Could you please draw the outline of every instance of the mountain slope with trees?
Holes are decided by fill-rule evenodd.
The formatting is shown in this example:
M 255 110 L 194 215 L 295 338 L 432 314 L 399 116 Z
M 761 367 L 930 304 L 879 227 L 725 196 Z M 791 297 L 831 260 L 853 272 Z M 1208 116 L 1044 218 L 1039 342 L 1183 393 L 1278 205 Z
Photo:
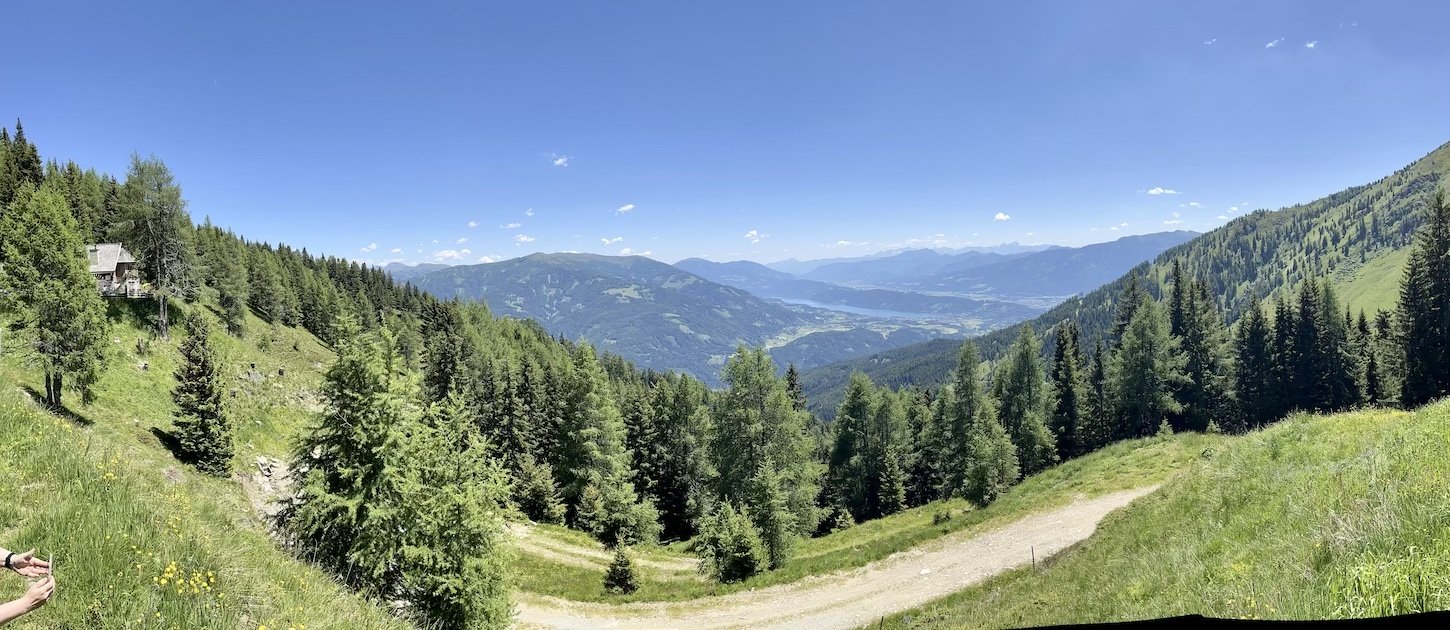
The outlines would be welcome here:
M 1305 279 L 1328 278 L 1332 282 L 1348 282 L 1359 270 L 1408 247 L 1437 189 L 1450 173 L 1450 144 L 1445 144 L 1406 167 L 1375 182 L 1344 190 L 1312 202 L 1275 211 L 1256 211 L 1165 252 L 1110 283 L 1057 306 L 1028 322 L 1047 348 L 1055 343 L 1056 325 L 1070 319 L 1079 326 L 1083 348 L 1110 339 L 1122 294 L 1131 282 L 1138 282 L 1149 295 L 1158 296 L 1169 286 L 1173 262 L 1178 260 L 1187 274 L 1204 282 L 1209 295 L 1229 323 L 1237 321 L 1255 299 L 1268 303 L 1278 297 L 1287 298 Z M 849 374 L 860 369 L 882 385 L 931 387 L 945 381 L 955 362 L 951 343 L 931 342 L 807 370 L 802 380 L 817 413 L 827 413 L 841 400 Z M 1016 331 L 996 331 L 977 339 L 984 357 L 993 361 L 1005 355 Z M 1387 271 L 1389 283 L 1398 283 L 1400 271 Z

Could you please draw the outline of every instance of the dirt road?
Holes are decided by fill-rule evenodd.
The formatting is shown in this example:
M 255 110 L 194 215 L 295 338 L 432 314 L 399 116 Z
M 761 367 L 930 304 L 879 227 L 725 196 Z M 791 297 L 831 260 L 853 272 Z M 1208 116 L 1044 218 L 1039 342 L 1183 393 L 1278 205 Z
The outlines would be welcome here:
M 1100 520 L 1110 512 L 1156 489 L 1156 485 L 1078 501 L 1058 509 L 1026 517 L 1009 525 L 979 535 L 953 534 L 855 570 L 805 579 L 795 583 L 683 602 L 612 605 L 577 602 L 520 594 L 517 622 L 524 627 L 584 628 L 810 628 L 814 630 L 854 628 L 950 594 L 996 574 L 1031 562 L 1034 550 L 1039 561 L 1091 535 Z

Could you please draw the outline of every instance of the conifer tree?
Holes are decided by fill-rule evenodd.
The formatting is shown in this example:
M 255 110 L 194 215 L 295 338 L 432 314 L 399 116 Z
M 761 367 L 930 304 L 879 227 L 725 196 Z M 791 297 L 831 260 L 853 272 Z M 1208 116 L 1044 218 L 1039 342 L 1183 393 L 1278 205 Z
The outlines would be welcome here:
M 833 426 L 833 442 L 827 463 L 827 494 L 833 497 L 832 503 L 839 502 L 850 511 L 857 522 L 863 518 L 867 480 L 863 478 L 863 452 L 868 446 L 868 426 L 877 407 L 877 395 L 874 386 L 864 373 L 854 371 L 849 378 L 844 399 L 838 408 Z
M 1275 302 L 1274 311 L 1272 346 L 1272 355 L 1274 360 L 1273 379 L 1275 395 L 1269 399 L 1270 419 L 1277 418 L 1299 407 L 1300 401 L 1295 386 L 1295 363 L 1296 357 L 1295 334 L 1298 324 L 1294 311 L 1281 295 Z
M 937 413 L 930 392 L 923 390 L 916 393 L 907 409 L 909 444 L 909 452 L 906 458 L 907 466 L 907 505 L 913 507 L 925 504 L 937 499 L 943 482 L 942 469 L 947 434 L 945 413 Z
M 616 548 L 614 556 L 606 572 L 604 579 L 604 587 L 606 591 L 615 594 L 626 595 L 634 593 L 638 588 L 638 584 L 631 560 L 624 547 L 620 546 Z
M 807 401 L 799 372 L 794 363 L 790 363 L 787 368 L 786 375 L 786 387 L 794 408 L 798 411 L 806 411 L 807 407 Z
M 742 347 L 726 363 L 724 374 L 727 389 L 719 395 L 714 412 L 715 430 L 711 438 L 710 453 L 715 476 L 716 494 L 719 499 L 743 506 L 747 511 L 759 507 L 751 504 L 748 489 L 750 478 L 756 474 L 762 462 L 769 462 L 780 475 L 780 482 L 793 516 L 793 529 L 799 535 L 806 535 L 813 531 L 819 519 L 815 503 L 819 489 L 820 467 L 811 459 L 812 443 L 806 431 L 807 414 L 794 409 L 782 379 L 776 376 L 773 360 L 761 349 L 752 350 Z
M 429 405 L 422 422 L 407 426 L 399 450 L 382 455 L 391 474 L 385 489 L 361 520 L 361 533 L 350 557 L 376 584 L 391 585 L 395 590 L 381 592 L 408 601 L 426 622 L 442 627 L 471 629 L 502 628 L 512 623 L 510 560 L 502 510 L 508 498 L 508 476 L 475 423 L 459 394 Z
M 1400 353 L 1404 358 L 1404 376 L 1401 388 L 1401 403 L 1406 406 L 1420 405 L 1450 393 L 1450 206 L 1441 190 L 1436 192 L 1412 250 L 1400 291 L 1399 311 L 1401 348 Z
M 1133 273 L 1116 301 L 1117 308 L 1110 339 L 1110 343 L 1115 345 L 1120 342 L 1138 308 L 1149 297 L 1141 285 L 1138 273 Z
M 1216 306 L 1205 285 L 1200 282 L 1189 282 L 1186 277 L 1181 280 L 1189 285 L 1182 291 L 1184 303 L 1177 305 L 1180 331 L 1177 335 L 1184 358 L 1184 381 L 1176 390 L 1177 398 L 1184 411 L 1169 418 L 1178 421 L 1174 426 L 1175 430 L 1205 431 L 1217 416 L 1221 425 L 1232 411 L 1228 401 L 1228 389 L 1230 379 L 1227 334 Z M 1180 293 L 1175 286 L 1174 299 L 1179 299 Z
M 1116 433 L 1121 437 L 1136 437 L 1152 435 L 1160 422 L 1172 414 L 1181 413 L 1183 407 L 1173 398 L 1172 391 L 1186 380 L 1183 374 L 1184 358 L 1175 339 L 1169 333 L 1167 320 L 1162 308 L 1154 300 L 1144 300 L 1136 310 L 1108 367 L 1109 390 L 1121 422 Z
M 759 467 L 755 475 L 749 480 L 748 497 L 750 506 L 746 511 L 759 533 L 767 569 L 774 570 L 783 567 L 793 554 L 798 536 L 798 528 L 783 483 L 783 474 L 767 458 Z
M 210 340 L 210 328 L 199 312 L 187 320 L 188 335 L 181 345 L 182 362 L 176 373 L 177 384 L 172 393 L 172 397 L 179 410 L 174 426 L 173 433 L 178 445 L 178 457 L 206 473 L 223 477 L 229 473 L 234 452 L 232 424 L 224 408 L 220 368 L 217 355 Z
M 1114 430 L 1111 420 L 1114 409 L 1109 393 L 1107 377 L 1107 354 L 1102 342 L 1098 341 L 1095 346 L 1088 378 L 1087 389 L 1089 396 L 1084 412 L 1084 425 L 1077 433 L 1079 454 L 1086 454 L 1105 446 L 1112 438 Z
M 322 395 L 327 408 L 319 421 L 305 429 L 294 450 L 292 470 L 299 471 L 297 494 L 281 516 L 288 532 L 309 554 L 339 575 L 347 576 L 353 585 L 381 594 L 396 589 L 398 575 L 386 571 L 392 557 L 361 557 L 354 553 L 365 535 L 364 526 L 374 508 L 387 508 L 402 477 L 392 471 L 386 455 L 402 451 L 406 436 L 420 425 L 417 382 L 402 370 L 399 361 L 390 348 L 386 330 L 381 339 L 372 334 L 364 335 L 355 321 L 346 315 L 337 323 L 336 359 L 324 376 Z
M 105 357 L 105 338 L 108 326 L 93 277 L 89 274 L 85 251 L 65 201 L 52 182 L 37 189 L 27 181 L 21 184 L 13 202 L 0 219 L 0 309 L 12 315 L 11 328 L 19 330 L 33 359 L 39 364 L 44 376 L 46 405 L 60 407 L 66 387 L 79 392 L 84 403 L 89 403 Z
M 563 497 L 575 523 L 584 527 L 608 546 L 655 541 L 659 531 L 657 511 L 652 504 L 640 500 L 630 479 L 627 452 L 624 447 L 624 426 L 604 373 L 591 346 L 582 343 L 574 352 L 574 379 L 570 389 L 563 429 L 560 435 Z
M 1250 304 L 1239 322 L 1235 339 L 1235 386 L 1239 404 L 1239 414 L 1245 429 L 1260 427 L 1272 420 L 1281 407 L 1275 398 L 1278 394 L 1274 376 L 1274 359 L 1271 343 L 1273 333 L 1261 304 L 1256 298 Z
M 1086 382 L 1084 377 L 1078 327 L 1073 322 L 1066 322 L 1056 336 L 1051 377 L 1052 381 L 1053 409 L 1051 425 L 1059 454 L 1064 458 L 1075 456 L 1081 452 L 1077 435 L 1083 424 L 1083 399 Z
M 144 159 L 133 153 L 122 193 L 124 216 L 120 235 L 135 255 L 151 286 L 158 308 L 158 332 L 164 340 L 169 334 L 168 300 L 174 297 L 186 297 L 192 288 L 192 227 L 179 186 L 165 163 L 155 156 Z
M 1017 450 L 1008 433 L 997 419 L 987 399 L 981 392 L 977 375 L 979 356 L 975 344 L 968 339 L 961 347 L 952 387 L 938 399 L 946 416 L 949 438 L 942 467 L 945 480 L 942 494 L 946 496 L 962 496 L 979 505 L 987 505 L 1018 478 L 1019 472 Z
M 1024 325 L 1009 355 L 993 383 L 1001 421 L 1016 448 L 1021 474 L 1026 475 L 1042 470 L 1058 460 L 1054 437 L 1046 425 L 1051 403 L 1048 395 L 1044 370 L 1042 365 L 1040 345 L 1030 326 Z
M 532 521 L 541 523 L 558 524 L 563 522 L 564 510 L 554 478 L 547 464 L 539 462 L 530 454 L 526 453 L 519 458 L 519 471 L 513 486 L 514 501 L 524 515 Z
M 700 571 L 723 583 L 739 582 L 757 574 L 763 569 L 766 563 L 759 534 L 749 518 L 734 507 L 732 503 L 726 502 L 702 521 L 696 549 L 701 558 Z

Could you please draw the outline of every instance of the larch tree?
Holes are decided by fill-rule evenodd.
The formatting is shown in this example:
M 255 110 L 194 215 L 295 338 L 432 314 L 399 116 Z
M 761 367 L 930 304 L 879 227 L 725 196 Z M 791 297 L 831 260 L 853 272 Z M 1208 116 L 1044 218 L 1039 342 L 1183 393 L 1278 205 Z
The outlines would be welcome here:
M 1016 448 L 1021 474 L 1026 475 L 1042 470 L 1058 460 L 1054 437 L 1047 424 L 1051 403 L 1048 393 L 1046 378 L 1041 358 L 1040 343 L 1030 326 L 1024 325 L 1007 358 L 999 369 L 993 383 L 999 418 Z
M 1160 423 L 1173 414 L 1181 413 L 1182 407 L 1174 398 L 1173 391 L 1186 380 L 1183 372 L 1185 360 L 1174 337 L 1170 334 L 1168 322 L 1161 306 L 1155 300 L 1143 300 L 1135 311 L 1108 366 L 1108 385 L 1120 424 L 1116 437 L 1136 437 L 1152 435 Z
M 192 226 L 181 191 L 168 167 L 155 156 L 144 159 L 133 153 L 122 193 L 124 218 L 119 227 L 121 237 L 138 259 L 139 265 L 149 280 L 158 308 L 158 331 L 163 339 L 169 336 L 168 301 L 174 297 L 185 297 L 192 287 Z

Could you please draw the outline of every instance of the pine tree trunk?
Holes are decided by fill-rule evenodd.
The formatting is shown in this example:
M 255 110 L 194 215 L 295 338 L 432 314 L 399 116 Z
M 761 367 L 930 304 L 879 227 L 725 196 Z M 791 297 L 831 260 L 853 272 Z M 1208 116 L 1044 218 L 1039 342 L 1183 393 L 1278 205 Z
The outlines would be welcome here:
M 45 386 L 45 394 L 44 401 L 47 406 L 54 406 L 53 382 L 51 373 L 47 371 L 44 376 Z
M 60 408 L 62 404 L 63 388 L 63 373 L 57 372 L 53 375 L 54 383 L 53 391 L 54 397 L 54 405 L 56 408 Z

